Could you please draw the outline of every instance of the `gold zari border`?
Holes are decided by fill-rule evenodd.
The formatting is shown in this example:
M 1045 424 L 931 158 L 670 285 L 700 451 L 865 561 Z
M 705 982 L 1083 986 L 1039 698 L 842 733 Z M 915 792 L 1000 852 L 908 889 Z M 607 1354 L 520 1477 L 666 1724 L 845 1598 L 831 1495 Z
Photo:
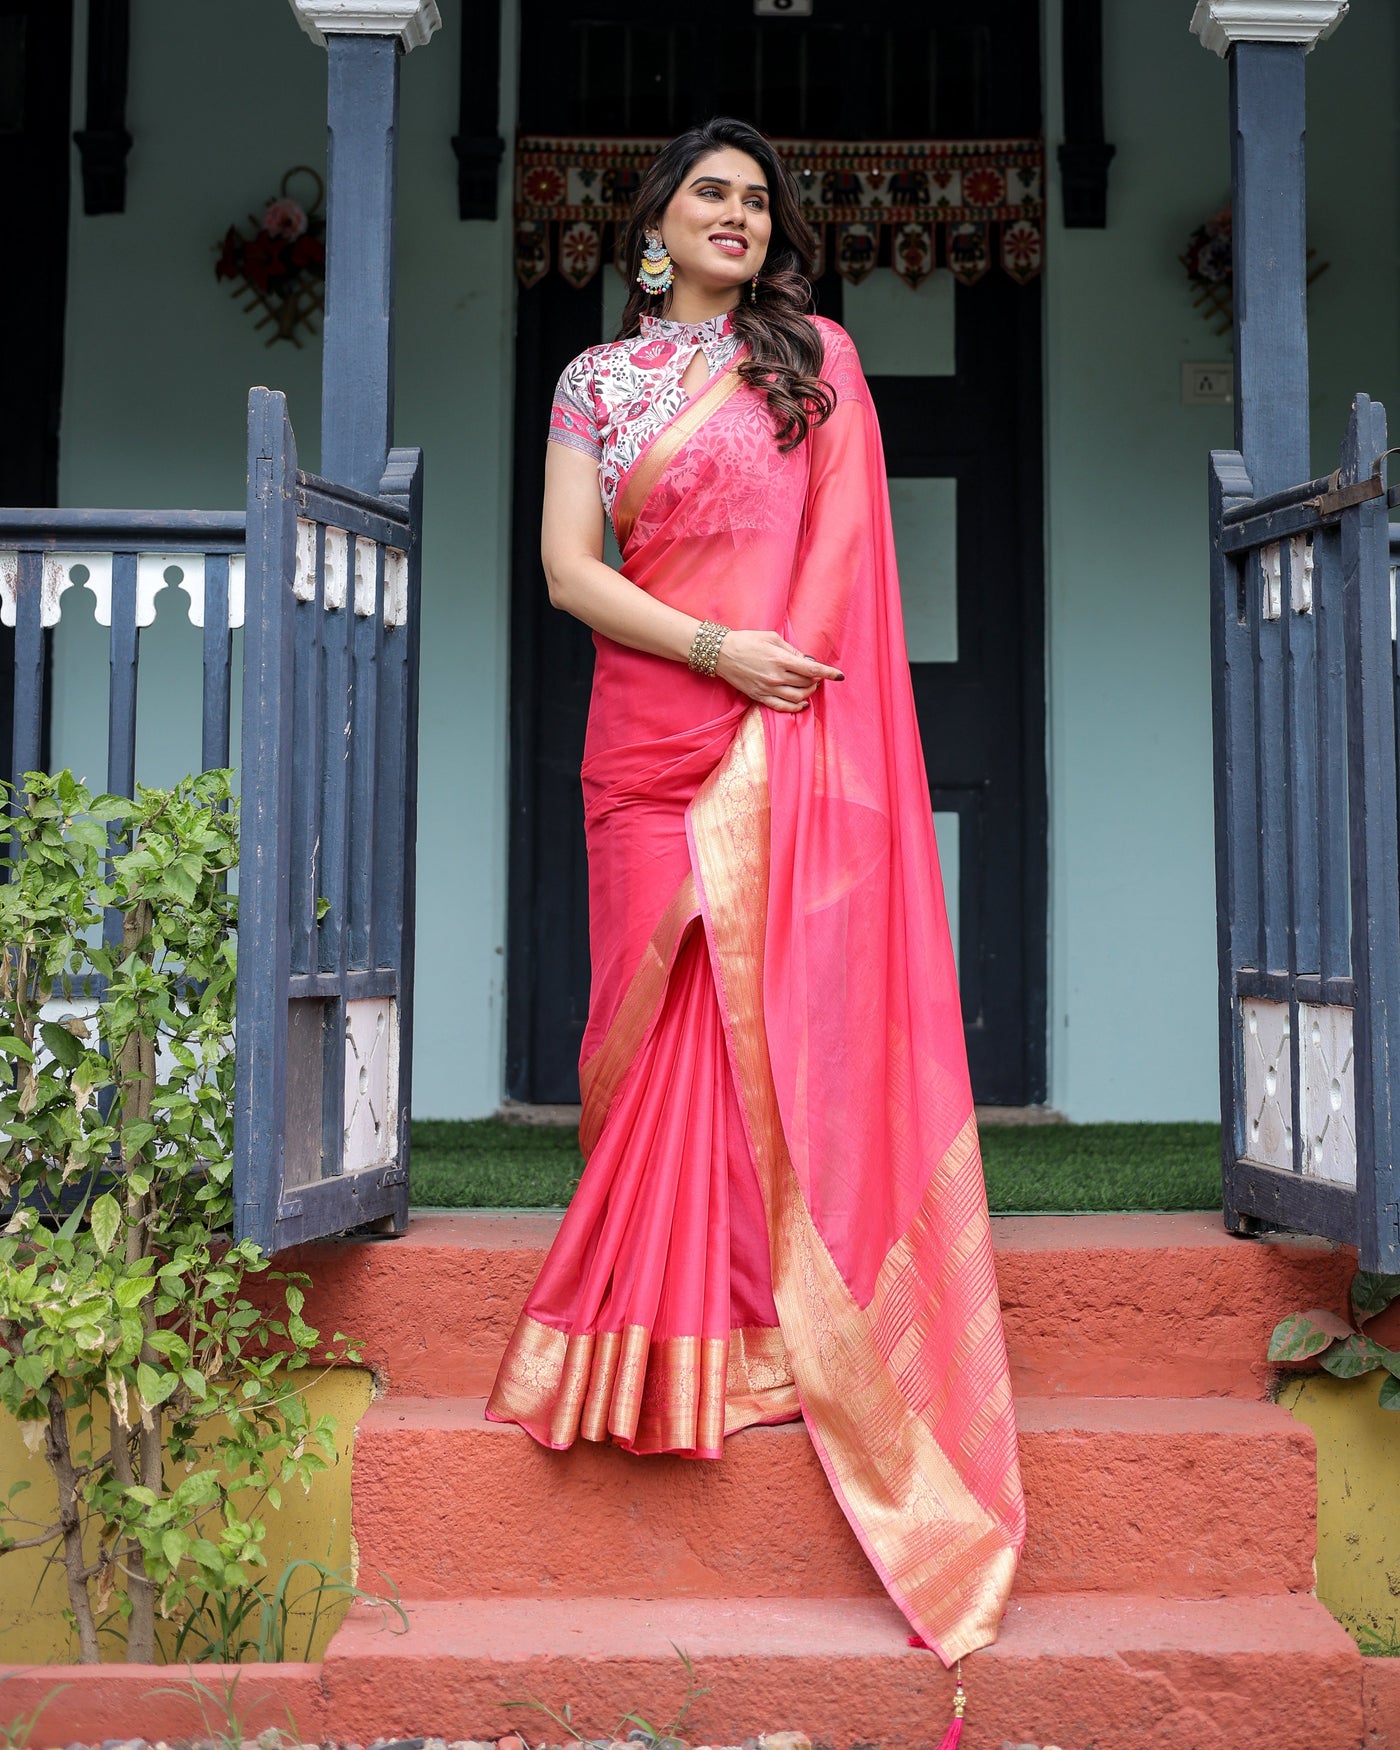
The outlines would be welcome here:
M 917 1248 L 953 1182 L 979 1168 L 972 1116 L 933 1176 L 912 1227 L 885 1261 L 869 1308 L 856 1303 L 812 1220 L 789 1157 L 768 1056 L 763 1007 L 763 966 L 768 877 L 769 807 L 764 729 L 757 707 L 746 715 L 727 755 L 691 804 L 690 821 L 697 871 L 735 1063 L 769 1221 L 775 1299 L 798 1393 L 816 1447 L 848 1518 L 894 1598 L 947 1663 L 994 1640 L 1014 1576 L 1018 1538 L 975 1497 L 900 1387 L 899 1368 L 907 1337 L 917 1339 L 928 1308 L 916 1291 L 901 1305 L 901 1288 L 921 1286 Z M 994 1276 L 972 1319 L 971 1343 L 1001 1342 Z M 971 1418 L 982 1435 L 1009 1406 L 1003 1361 L 1000 1380 Z M 974 1218 L 941 1271 L 957 1270 L 963 1240 L 977 1241 Z M 1012 1446 L 1011 1476 L 1000 1494 L 1021 1497 Z M 964 1356 L 971 1391 L 975 1369 Z
M 517 1422 L 551 1447 L 566 1448 L 579 1438 L 596 1442 L 614 1440 L 642 1451 L 719 1452 L 726 1434 L 753 1424 L 791 1419 L 799 1410 L 781 1334 L 777 1329 L 737 1329 L 724 1338 L 685 1336 L 654 1338 L 644 1326 L 632 1325 L 621 1331 L 569 1335 L 522 1313 L 506 1351 L 487 1409 L 494 1417 Z
M 737 369 L 731 366 L 707 386 L 658 434 L 635 465 L 613 507 L 614 533 L 620 549 L 625 547 L 643 506 L 667 466 L 683 445 L 743 384 Z
M 603 1040 L 580 1070 L 581 1101 L 580 1148 L 587 1159 L 600 1136 L 608 1111 L 662 1002 L 674 960 L 689 925 L 699 917 L 694 873 L 686 873 L 656 927 Z

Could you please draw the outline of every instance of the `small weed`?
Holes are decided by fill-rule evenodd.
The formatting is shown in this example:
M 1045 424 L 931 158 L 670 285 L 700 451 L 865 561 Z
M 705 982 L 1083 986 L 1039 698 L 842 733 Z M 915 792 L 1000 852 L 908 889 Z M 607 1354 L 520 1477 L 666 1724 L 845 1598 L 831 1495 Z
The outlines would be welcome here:
M 697 1685 L 693 1664 L 688 1654 L 676 1645 L 671 1643 L 685 1670 L 686 1686 L 681 1707 L 671 1722 L 660 1730 L 634 1711 L 624 1714 L 622 1724 L 630 1723 L 644 1732 L 659 1746 L 681 1738 L 681 1728 L 695 1703 L 709 1693 L 709 1687 Z
M 579 1744 L 620 1739 L 629 1725 L 644 1733 L 659 1750 L 666 1750 L 681 1738 L 681 1729 L 696 1702 L 709 1693 L 709 1687 L 698 1685 L 692 1660 L 687 1653 L 673 1642 L 672 1646 L 684 1669 L 686 1684 L 680 1707 L 670 1722 L 663 1727 L 656 1726 L 635 1711 L 626 1712 L 612 1732 L 585 1733 L 574 1724 L 571 1706 L 566 1703 L 560 1712 L 534 1696 L 504 1703 L 505 1707 L 530 1709 L 542 1713 Z
M 531 1696 L 526 1699 L 520 1699 L 504 1702 L 504 1707 L 512 1709 L 521 1708 L 540 1712 L 560 1727 L 570 1737 L 581 1744 L 590 1741 L 572 1724 L 572 1712 L 570 1704 L 565 1704 L 561 1713 L 556 1711 L 537 1697 Z
M 32 1709 L 7 1718 L 0 1717 L 0 1750 L 26 1750 L 41 1716 L 56 1697 L 70 1686 L 62 1683 L 48 1691 Z M 0 1677 L 1 1685 L 16 1673 L 8 1673 Z
M 1397 1629 L 1396 1619 L 1391 1619 L 1388 1630 L 1373 1622 L 1356 1624 L 1353 1632 L 1363 1655 L 1375 1657 L 1400 1657 L 1400 1633 Z
M 191 1675 L 186 1686 L 164 1686 L 149 1693 L 194 1699 L 199 1713 L 202 1729 L 200 1737 L 216 1750 L 240 1750 L 244 1742 L 255 1737 L 266 1750 L 284 1750 L 302 1741 L 290 1711 L 286 1709 L 288 1730 L 273 1726 L 256 1735 L 250 1730 L 250 1716 L 240 1709 L 237 1693 L 242 1673 L 237 1673 L 230 1679 L 221 1679 L 217 1690 Z

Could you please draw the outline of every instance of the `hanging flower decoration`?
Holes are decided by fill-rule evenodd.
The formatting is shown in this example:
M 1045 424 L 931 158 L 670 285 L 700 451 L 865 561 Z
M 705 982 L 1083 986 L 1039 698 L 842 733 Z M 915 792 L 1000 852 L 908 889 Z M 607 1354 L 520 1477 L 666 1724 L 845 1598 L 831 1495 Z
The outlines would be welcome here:
M 301 165 L 283 175 L 278 198 L 268 201 L 260 218 L 248 215 L 249 233 L 231 224 L 220 244 L 214 270 L 216 279 L 231 281 L 231 295 L 242 299 L 245 312 L 257 314 L 256 329 L 272 326 L 267 345 L 285 338 L 300 348 L 299 328 L 315 334 L 314 319 L 324 308 L 325 222 L 322 213 L 324 186 L 318 173 Z M 288 191 L 296 177 L 309 178 L 308 199 L 299 201 Z
M 1213 214 L 1192 232 L 1182 259 L 1190 279 L 1197 284 L 1213 285 L 1230 280 L 1232 273 L 1232 209 L 1226 205 Z
M 1194 289 L 1193 304 L 1218 335 L 1230 333 L 1233 323 L 1233 234 L 1232 207 L 1227 204 L 1212 214 L 1190 234 L 1186 247 L 1179 258 Z M 1306 282 L 1309 286 L 1327 269 L 1328 263 L 1315 261 L 1315 251 L 1308 247 Z
M 1194 289 L 1193 304 L 1218 335 L 1230 332 L 1233 320 L 1232 299 L 1232 210 L 1227 204 L 1211 215 L 1191 233 L 1180 260 Z

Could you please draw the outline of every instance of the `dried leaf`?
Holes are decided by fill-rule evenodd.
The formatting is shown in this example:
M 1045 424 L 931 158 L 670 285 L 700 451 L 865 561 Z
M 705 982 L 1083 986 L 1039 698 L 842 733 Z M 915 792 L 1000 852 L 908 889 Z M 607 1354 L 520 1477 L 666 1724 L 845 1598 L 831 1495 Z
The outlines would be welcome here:
M 113 1413 L 118 1424 L 123 1430 L 130 1431 L 132 1427 L 127 1383 L 124 1374 L 119 1371 L 109 1371 L 106 1377 L 106 1394 Z

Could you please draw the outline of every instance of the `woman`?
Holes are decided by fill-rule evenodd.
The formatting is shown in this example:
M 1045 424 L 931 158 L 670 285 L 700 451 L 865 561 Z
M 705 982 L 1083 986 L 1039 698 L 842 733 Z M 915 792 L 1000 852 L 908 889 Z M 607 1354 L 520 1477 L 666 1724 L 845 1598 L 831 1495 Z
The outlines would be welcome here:
M 633 1452 L 719 1457 L 725 1434 L 802 1415 L 838 1498 L 892 1597 L 946 1664 L 995 1637 L 1025 1530 L 1015 1429 L 954 971 L 903 636 L 882 452 L 873 406 L 849 336 L 809 312 L 814 241 L 787 173 L 755 129 L 719 119 L 668 144 L 641 183 L 624 248 L 634 290 L 617 341 L 590 349 L 565 370 L 554 402 L 541 549 L 552 601 L 594 629 L 597 657 L 584 761 L 593 983 L 581 1059 L 585 1172 L 503 1361 L 487 1411 L 554 1447 L 610 1438 Z M 620 574 L 602 562 L 605 506 L 624 558 Z

